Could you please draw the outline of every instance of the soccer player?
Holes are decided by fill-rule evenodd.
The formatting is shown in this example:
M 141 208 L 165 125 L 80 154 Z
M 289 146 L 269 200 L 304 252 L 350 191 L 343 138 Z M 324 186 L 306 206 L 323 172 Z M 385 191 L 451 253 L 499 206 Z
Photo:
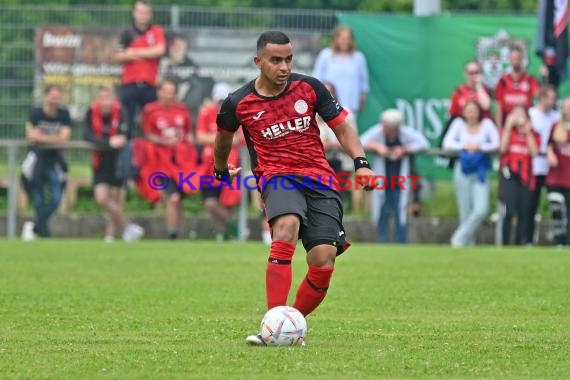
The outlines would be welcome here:
M 539 83 L 537 79 L 526 72 L 523 63 L 523 52 L 521 48 L 517 46 L 510 47 L 509 58 L 512 71 L 502 76 L 498 81 L 495 92 L 496 103 L 495 120 L 499 130 L 503 128 L 506 118 L 515 106 L 522 106 L 527 110 L 532 106 L 534 96 L 538 95 L 539 87 Z
M 217 117 L 218 131 L 215 142 L 214 174 L 218 179 L 231 180 L 242 170 L 228 164 L 234 134 L 241 124 L 249 148 L 253 172 L 259 179 L 258 183 L 272 231 L 272 240 L 266 272 L 267 308 L 286 305 L 292 281 L 291 262 L 299 237 L 307 253 L 308 273 L 299 286 L 293 306 L 306 316 L 318 307 L 326 295 L 334 269 L 335 258 L 349 247 L 342 222 L 343 211 L 339 188 L 334 172 L 326 160 L 315 117 L 317 112 L 333 130 L 341 145 L 354 161 L 356 174 L 367 180 L 366 191 L 373 188 L 370 182 L 373 175 L 356 133 L 346 122 L 347 113 L 333 98 L 322 83 L 313 77 L 292 73 L 293 50 L 289 38 L 280 31 L 270 31 L 262 33 L 257 41 L 257 50 L 254 62 L 261 74 L 227 97 Z M 251 345 L 265 345 L 260 335 L 250 335 L 245 341 Z M 327 190 L 320 180 L 333 183 Z
M 118 45 L 119 49 L 114 58 L 123 64 L 121 95 L 121 101 L 127 113 L 128 133 L 129 138 L 137 134 L 135 128 L 135 122 L 137 107 L 141 109 L 147 104 L 157 100 L 156 89 L 160 58 L 166 53 L 165 33 L 162 27 L 151 23 L 152 17 L 152 8 L 149 0 L 136 0 L 132 13 L 133 21 L 132 26 L 121 34 Z

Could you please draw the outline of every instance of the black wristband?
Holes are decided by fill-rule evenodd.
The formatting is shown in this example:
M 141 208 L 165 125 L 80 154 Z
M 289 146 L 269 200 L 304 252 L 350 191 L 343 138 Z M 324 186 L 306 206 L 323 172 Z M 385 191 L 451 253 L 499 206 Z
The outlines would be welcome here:
M 368 161 L 366 157 L 357 157 L 354 159 L 354 163 L 355 171 L 361 168 L 366 168 L 370 169 L 370 166 Z
M 228 167 L 222 170 L 219 170 L 214 167 L 214 175 L 215 179 L 220 181 L 227 180 L 229 179 L 230 175 Z

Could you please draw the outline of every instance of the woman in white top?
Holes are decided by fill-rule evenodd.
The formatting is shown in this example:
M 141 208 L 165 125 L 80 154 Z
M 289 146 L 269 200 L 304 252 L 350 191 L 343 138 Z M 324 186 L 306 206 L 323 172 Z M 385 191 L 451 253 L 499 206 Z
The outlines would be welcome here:
M 460 222 L 451 239 L 452 246 L 457 247 L 469 245 L 474 245 L 478 227 L 487 215 L 489 208 L 490 185 L 487 173 L 491 168 L 491 159 L 489 153 L 498 150 L 500 141 L 499 134 L 495 125 L 489 118 L 482 118 L 482 112 L 480 107 L 475 101 L 469 100 L 463 106 L 462 117 L 454 120 L 444 138 L 443 143 L 443 149 L 459 153 L 455 163 L 454 172 L 454 182 L 459 212 Z
M 323 49 L 317 57 L 313 71 L 313 76 L 325 83 L 327 82 L 333 84 L 336 90 L 339 102 L 343 107 L 348 109 L 357 117 L 359 112 L 362 111 L 369 89 L 369 82 L 367 64 L 366 59 L 362 53 L 356 49 L 354 38 L 352 31 L 348 26 L 340 25 L 335 28 L 331 47 Z

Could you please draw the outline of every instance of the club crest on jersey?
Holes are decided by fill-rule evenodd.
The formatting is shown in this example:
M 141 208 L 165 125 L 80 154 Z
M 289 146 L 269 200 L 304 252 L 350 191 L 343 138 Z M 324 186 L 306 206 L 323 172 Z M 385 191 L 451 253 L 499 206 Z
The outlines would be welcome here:
M 158 129 L 163 129 L 168 128 L 168 121 L 165 119 L 161 117 L 159 117 L 156 122 Z
M 282 137 L 292 132 L 305 132 L 309 128 L 311 121 L 311 116 L 306 116 L 294 119 L 282 123 L 278 123 L 269 127 L 268 127 L 261 131 L 262 136 L 267 139 L 273 139 Z
M 153 33 L 150 32 L 146 34 L 146 38 L 148 46 L 149 45 L 154 45 L 156 41 Z
M 301 114 L 305 114 L 308 110 L 308 105 L 304 100 L 300 99 L 295 102 L 294 108 L 297 113 Z

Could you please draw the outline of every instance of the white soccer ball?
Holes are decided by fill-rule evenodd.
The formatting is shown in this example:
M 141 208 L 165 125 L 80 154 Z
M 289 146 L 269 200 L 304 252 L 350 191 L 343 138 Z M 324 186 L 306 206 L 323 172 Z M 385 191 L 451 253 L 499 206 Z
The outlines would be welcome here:
M 301 346 L 307 331 L 307 324 L 303 315 L 295 308 L 287 306 L 279 306 L 271 309 L 266 313 L 262 320 L 260 329 L 262 338 L 267 345 L 280 346 Z

